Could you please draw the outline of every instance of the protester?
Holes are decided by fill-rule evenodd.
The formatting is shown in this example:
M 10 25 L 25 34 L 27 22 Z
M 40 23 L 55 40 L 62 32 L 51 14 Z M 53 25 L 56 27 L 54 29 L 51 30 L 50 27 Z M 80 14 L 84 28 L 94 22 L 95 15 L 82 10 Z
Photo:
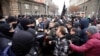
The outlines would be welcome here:
M 70 31 L 72 27 L 73 27 L 71 22 L 68 22 L 66 25 L 68 32 L 70 35 Z
M 34 40 L 34 39 L 33 35 L 26 31 L 17 31 L 19 32 L 15 33 L 13 38 L 12 45 L 11 49 L 12 51 L 15 55 L 16 56 L 24 56 L 29 53 L 29 52 L 32 47 Z
M 4 49 L 6 49 L 6 47 L 8 47 L 10 42 L 11 43 L 12 42 L 12 37 L 10 35 L 13 32 L 10 27 L 7 23 L 2 23 L 2 24 L 0 24 L 0 54 L 2 54 L 3 51 L 4 51 Z M 11 45 L 11 44 L 10 44 Z
M 81 44 L 84 44 L 88 39 L 88 37 L 85 31 L 87 30 L 85 29 L 89 26 L 89 22 L 90 23 L 88 18 L 84 17 L 84 13 L 83 15 L 82 13 L 81 18 L 79 21 L 81 30 L 81 37 L 80 35 L 81 40 Z
M 67 56 L 68 49 L 68 45 L 65 34 L 66 34 L 65 27 L 61 26 L 59 26 L 56 32 L 57 37 L 55 45 L 57 46 L 55 46 L 54 55 L 57 56 Z
M 15 29 L 17 25 L 17 19 L 13 16 L 9 16 L 6 20 L 9 25 L 13 28 Z
M 95 54 L 96 53 L 98 55 L 99 51 L 98 50 L 99 50 L 98 46 L 99 48 L 99 33 L 97 33 L 100 31 L 99 27 L 100 29 L 99 23 L 100 25 L 99 18 L 97 21 L 98 24 L 96 26 L 98 28 L 98 32 L 94 25 L 93 27 L 91 24 L 90 26 L 88 25 L 92 23 L 88 21 L 90 20 L 82 14 L 81 16 L 70 16 L 72 17 L 67 16 L 63 16 L 62 20 L 60 16 L 38 15 L 18 15 L 18 17 L 16 16 L 9 16 L 6 18 L 0 15 L 0 54 L 2 53 L 1 51 L 5 51 L 5 49 L 9 47 L 7 54 L 13 54 L 8 56 L 84 56 L 84 53 L 90 56 Z M 69 43 L 68 40 L 69 40 L 73 41 Z M 95 46 L 93 46 L 93 44 L 94 42 Z M 94 51 L 98 51 L 98 52 L 96 52 Z M 92 49 L 89 49 L 90 48 Z
M 100 56 L 100 50 L 99 52 L 100 48 L 99 49 L 100 45 L 99 42 L 100 44 L 100 36 L 99 38 L 100 34 L 99 32 L 98 34 L 98 30 L 97 27 L 93 26 L 91 26 L 86 29 L 87 36 L 88 34 L 89 39 L 86 43 L 81 46 L 77 46 L 72 43 L 72 41 L 70 41 L 70 46 L 72 50 L 79 52 L 84 52 L 85 54 L 85 56 Z M 95 45 L 94 46 L 94 44 L 95 44 Z
M 80 46 L 80 37 L 78 36 L 76 28 L 71 28 L 70 32 L 70 36 L 69 37 L 73 44 Z M 70 49 L 69 50 L 69 55 L 67 56 L 80 56 L 81 54 Z

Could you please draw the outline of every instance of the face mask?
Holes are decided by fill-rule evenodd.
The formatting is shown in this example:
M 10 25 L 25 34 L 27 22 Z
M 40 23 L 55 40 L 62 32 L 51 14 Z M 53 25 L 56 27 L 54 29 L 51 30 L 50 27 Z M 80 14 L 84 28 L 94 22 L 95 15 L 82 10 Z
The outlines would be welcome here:
M 14 29 L 16 28 L 17 24 L 14 24 L 12 25 Z
M 28 27 L 34 29 L 35 29 L 35 26 L 30 26 L 32 27 Z
M 14 33 L 15 32 L 8 32 L 8 36 L 13 37 Z

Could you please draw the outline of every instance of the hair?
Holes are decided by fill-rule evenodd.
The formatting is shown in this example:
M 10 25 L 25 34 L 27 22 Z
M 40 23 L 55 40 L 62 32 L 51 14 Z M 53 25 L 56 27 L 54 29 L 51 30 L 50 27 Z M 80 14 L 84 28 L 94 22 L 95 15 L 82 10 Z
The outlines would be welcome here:
M 47 17 L 44 17 L 44 19 L 47 19 Z
M 94 34 L 98 32 L 98 28 L 95 26 L 90 26 L 85 30 L 92 34 Z
M 76 28 L 71 28 L 71 30 L 75 32 L 76 34 L 77 32 Z
M 65 35 L 66 33 L 65 27 L 63 26 L 59 26 L 61 34 Z
M 70 21 L 66 24 L 72 25 L 72 22 Z

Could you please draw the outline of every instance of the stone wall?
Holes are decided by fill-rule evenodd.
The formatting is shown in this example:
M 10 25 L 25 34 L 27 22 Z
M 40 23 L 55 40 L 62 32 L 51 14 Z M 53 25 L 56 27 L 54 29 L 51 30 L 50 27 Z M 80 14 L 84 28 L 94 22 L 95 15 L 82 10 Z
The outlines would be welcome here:
M 18 0 L 9 0 L 10 7 L 10 11 L 11 15 L 19 15 L 18 2 Z
M 31 15 L 42 15 L 40 14 L 45 15 L 45 5 L 43 4 L 38 3 L 29 1 L 22 0 L 18 2 L 19 4 L 19 8 L 20 14 L 24 15 L 22 14 L 26 15 L 24 14 Z
M 13 15 L 13 16 L 21 14 L 22 15 L 27 15 L 25 14 L 32 15 L 45 15 L 45 4 L 41 3 L 33 2 L 35 1 L 25 0 L 1 0 L 1 7 L 2 5 L 1 10 L 2 11 L 4 16 Z
M 90 16 L 95 15 L 95 17 L 98 12 L 98 0 L 90 0 L 84 3 L 79 5 L 81 9 L 80 10 L 80 11 L 85 12 L 86 16 L 92 15 Z M 99 2 L 100 2 L 100 1 L 99 0 Z

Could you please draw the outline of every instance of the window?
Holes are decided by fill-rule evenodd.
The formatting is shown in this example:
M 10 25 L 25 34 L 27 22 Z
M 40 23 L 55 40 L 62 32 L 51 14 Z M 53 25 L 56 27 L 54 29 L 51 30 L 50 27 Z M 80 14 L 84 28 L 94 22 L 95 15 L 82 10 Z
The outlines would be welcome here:
M 85 9 L 86 11 L 87 9 L 87 5 Z
M 38 6 L 34 6 L 35 10 L 39 9 L 38 8 Z
M 29 6 L 29 4 L 24 4 L 25 8 L 26 9 L 30 9 Z

